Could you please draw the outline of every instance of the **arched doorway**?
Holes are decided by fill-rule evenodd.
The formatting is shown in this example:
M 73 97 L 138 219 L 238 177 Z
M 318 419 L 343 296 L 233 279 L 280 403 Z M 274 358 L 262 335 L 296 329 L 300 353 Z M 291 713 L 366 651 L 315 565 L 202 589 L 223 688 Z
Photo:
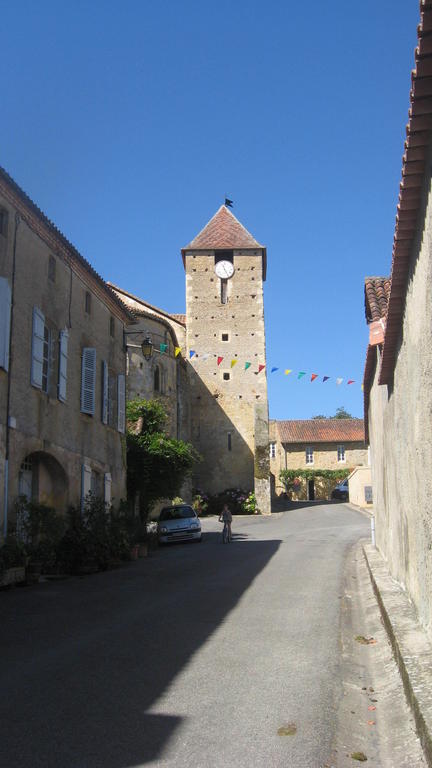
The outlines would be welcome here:
M 27 500 L 41 503 L 54 508 L 60 512 L 66 510 L 68 499 L 68 479 L 65 471 L 59 462 L 50 454 L 43 452 L 34 452 L 26 456 L 21 464 L 18 477 L 18 492 L 20 496 L 24 496 Z

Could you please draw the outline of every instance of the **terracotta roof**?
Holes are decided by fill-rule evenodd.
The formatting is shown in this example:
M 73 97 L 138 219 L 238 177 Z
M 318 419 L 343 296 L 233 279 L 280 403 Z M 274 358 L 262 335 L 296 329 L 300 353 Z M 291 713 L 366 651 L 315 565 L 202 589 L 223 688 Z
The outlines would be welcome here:
M 385 277 L 365 277 L 365 312 L 367 323 L 378 320 L 386 317 L 387 313 L 388 300 L 390 291 L 390 279 Z
M 218 211 L 193 240 L 181 250 L 184 262 L 186 251 L 195 250 L 207 250 L 260 249 L 263 253 L 263 277 L 265 280 L 266 266 L 266 247 L 260 244 L 245 228 L 225 205 L 221 205 Z
M 116 294 L 119 294 L 129 298 L 141 305 L 142 305 L 143 309 L 147 308 L 157 314 L 172 320 L 182 325 L 186 326 L 186 315 L 182 314 L 171 314 L 161 309 L 117 286 L 110 282 L 107 284 L 113 289 Z M 133 307 L 128 309 L 135 314 L 140 314 L 140 309 Z
M 278 421 L 277 423 L 280 439 L 282 443 L 306 443 L 329 442 L 364 442 L 364 424 L 362 419 L 351 418 L 353 419 L 319 419 Z
M 418 46 L 415 52 L 415 69 L 412 73 L 411 80 L 409 119 L 406 130 L 405 152 L 403 156 L 402 171 L 392 254 L 391 287 L 388 306 L 386 330 L 379 379 L 379 384 L 388 384 L 392 377 L 395 361 L 396 350 L 403 316 L 409 267 L 414 254 L 413 245 L 418 234 L 422 229 L 423 221 L 419 216 L 422 209 L 422 200 L 425 181 L 429 177 L 430 171 L 427 159 L 432 134 L 432 2 L 428 0 L 420 0 L 420 23 L 418 27 Z
M 91 265 L 67 239 L 56 226 L 21 188 L 7 172 L 0 165 L 0 180 L 3 184 L 3 192 L 13 206 L 20 209 L 20 213 L 30 227 L 36 219 L 45 227 L 42 231 L 55 238 L 52 245 L 53 253 L 57 250 L 53 245 L 56 243 L 64 249 L 63 256 L 67 255 L 68 259 L 83 268 L 96 283 L 101 291 L 110 302 L 115 304 L 122 313 L 124 321 L 132 321 L 133 317 L 129 310 L 108 284 L 96 271 Z

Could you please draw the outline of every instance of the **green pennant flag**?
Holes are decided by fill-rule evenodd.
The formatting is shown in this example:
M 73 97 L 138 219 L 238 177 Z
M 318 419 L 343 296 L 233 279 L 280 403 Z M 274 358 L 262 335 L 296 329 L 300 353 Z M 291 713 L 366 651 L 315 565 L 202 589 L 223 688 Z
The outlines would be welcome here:
M 251 362 L 246 362 L 245 365 L 245 370 L 246 370 L 251 366 Z
M 301 371 L 300 373 L 299 371 L 298 378 L 298 379 L 302 378 L 305 374 L 306 376 L 306 372 Z

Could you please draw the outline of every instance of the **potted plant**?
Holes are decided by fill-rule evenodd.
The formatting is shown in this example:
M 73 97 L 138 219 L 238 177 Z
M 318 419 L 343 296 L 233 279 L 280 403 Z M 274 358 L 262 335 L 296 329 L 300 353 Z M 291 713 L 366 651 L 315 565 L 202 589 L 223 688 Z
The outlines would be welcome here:
M 25 582 L 26 577 L 25 570 L 25 563 L 26 553 L 24 547 L 13 535 L 7 537 L 5 542 L 0 549 L 0 587 L 3 587 Z

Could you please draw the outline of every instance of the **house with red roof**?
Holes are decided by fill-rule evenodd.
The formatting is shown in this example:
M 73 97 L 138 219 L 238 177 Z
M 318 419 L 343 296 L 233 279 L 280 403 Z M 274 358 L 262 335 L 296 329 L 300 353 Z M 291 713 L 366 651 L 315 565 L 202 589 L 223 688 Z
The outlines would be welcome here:
M 368 451 L 365 442 L 363 420 L 354 418 L 343 419 L 335 418 L 322 419 L 270 421 L 270 464 L 275 494 L 280 496 L 286 489 L 280 477 L 281 470 L 312 470 L 311 475 L 320 470 L 331 470 L 348 475 L 355 467 L 368 467 Z M 301 481 L 298 488 L 291 496 L 296 500 L 329 499 L 336 483 L 335 479 L 312 477 L 306 480 L 298 476 Z
M 377 547 L 385 559 L 391 575 L 405 587 L 418 613 L 421 623 L 432 633 L 432 518 L 430 512 L 432 492 L 432 445 L 431 430 L 432 398 L 432 189 L 431 172 L 432 148 L 432 2 L 422 0 L 414 69 L 411 78 L 410 104 L 396 216 L 390 277 L 372 277 L 365 280 L 366 318 L 370 331 L 364 374 L 364 407 L 366 436 L 370 443 Z

